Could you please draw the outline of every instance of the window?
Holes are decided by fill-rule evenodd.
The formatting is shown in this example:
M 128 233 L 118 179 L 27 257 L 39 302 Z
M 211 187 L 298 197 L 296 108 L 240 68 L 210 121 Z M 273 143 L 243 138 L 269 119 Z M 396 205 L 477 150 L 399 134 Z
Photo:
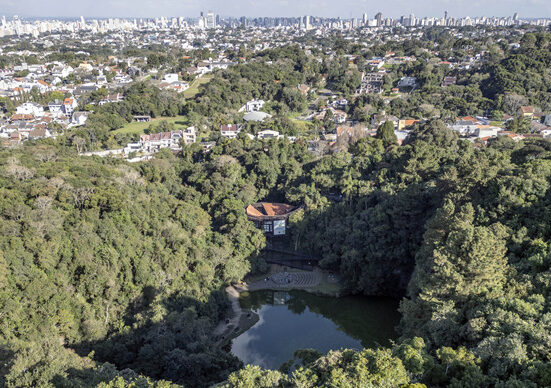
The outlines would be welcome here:
M 274 235 L 285 235 L 285 224 L 286 224 L 285 220 L 275 220 L 273 223 L 273 231 Z
M 273 225 L 272 221 L 267 221 L 263 223 L 264 228 L 264 232 L 272 232 L 273 230 Z

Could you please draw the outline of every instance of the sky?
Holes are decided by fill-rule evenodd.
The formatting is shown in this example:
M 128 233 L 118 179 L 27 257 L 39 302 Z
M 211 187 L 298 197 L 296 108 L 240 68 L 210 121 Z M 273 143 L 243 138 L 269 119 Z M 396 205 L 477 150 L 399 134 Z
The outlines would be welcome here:
M 442 16 L 447 9 L 450 17 L 479 16 L 512 16 L 514 12 L 518 12 L 520 17 L 551 17 L 551 0 L 388 0 L 384 1 L 366 0 L 72 0 L 68 1 L 52 0 L 0 0 L 0 15 L 11 16 L 15 14 L 24 17 L 115 17 L 142 17 L 173 16 L 196 17 L 200 12 L 211 10 L 222 16 L 246 16 L 250 17 L 263 16 L 294 16 L 309 15 L 326 17 L 339 16 L 344 18 L 359 17 L 365 13 L 371 18 L 379 11 L 386 17 L 397 17 L 413 13 L 417 16 Z

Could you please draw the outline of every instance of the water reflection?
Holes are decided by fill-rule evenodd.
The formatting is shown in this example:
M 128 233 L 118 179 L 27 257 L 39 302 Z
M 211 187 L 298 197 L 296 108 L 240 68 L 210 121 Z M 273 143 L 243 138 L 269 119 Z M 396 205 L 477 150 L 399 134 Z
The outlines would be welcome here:
M 259 321 L 249 330 L 233 340 L 232 352 L 246 364 L 254 364 L 274 369 L 293 357 L 295 350 L 302 348 L 312 348 L 324 353 L 332 349 L 370 347 L 378 344 L 385 345 L 396 336 L 394 329 L 400 317 L 397 312 L 398 300 L 382 298 L 349 297 L 339 298 L 321 297 L 298 291 L 287 292 L 258 291 L 242 295 L 240 300 L 242 307 L 251 309 L 259 314 Z

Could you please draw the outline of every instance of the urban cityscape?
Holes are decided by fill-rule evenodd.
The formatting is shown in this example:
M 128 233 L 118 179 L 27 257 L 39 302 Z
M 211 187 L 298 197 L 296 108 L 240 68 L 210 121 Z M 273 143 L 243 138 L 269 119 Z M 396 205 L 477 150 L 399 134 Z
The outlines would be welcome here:
M 551 22 L 550 18 L 537 18 L 523 19 L 516 13 L 509 17 L 464 17 L 456 18 L 449 16 L 447 12 L 440 18 L 432 17 L 417 17 L 412 14 L 396 18 L 385 17 L 379 12 L 372 17 L 365 13 L 360 17 L 347 19 L 306 16 L 290 18 L 286 17 L 264 17 L 252 18 L 244 17 L 236 18 L 230 17 L 224 18 L 212 11 L 203 12 L 197 17 L 162 17 L 149 19 L 121 18 L 91 19 L 87 20 L 82 15 L 79 19 L 71 20 L 64 20 L 22 19 L 16 16 L 9 18 L 2 16 L 2 24 L 0 30 L 0 36 L 29 34 L 35 37 L 42 33 L 89 31 L 93 33 L 105 33 L 111 31 L 119 31 L 204 29 L 249 27 L 270 28 L 283 28 L 298 29 L 303 31 L 333 29 L 349 30 L 354 28 L 417 27 L 445 26 L 452 27 L 477 26 L 518 26 L 523 25 L 548 26 Z
M 459 14 L 466 1 L 427 0 L 422 6 L 395 0 L 374 5 L 363 0 L 324 1 L 234 0 L 234 12 L 221 0 L 190 1 L 166 0 L 81 0 L 68 4 L 30 0 L 0 0 L 0 103 L 0 387 L 171 388 L 442 388 L 446 387 L 529 388 L 551 387 L 551 8 L 545 1 L 474 2 Z M 464 16 L 484 9 L 508 16 Z M 157 16 L 177 9 L 183 16 Z

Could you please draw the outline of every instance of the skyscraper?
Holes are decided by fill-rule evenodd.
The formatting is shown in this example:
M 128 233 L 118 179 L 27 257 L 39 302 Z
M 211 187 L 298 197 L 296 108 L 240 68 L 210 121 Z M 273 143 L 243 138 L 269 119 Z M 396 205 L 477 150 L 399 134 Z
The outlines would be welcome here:
M 382 24 L 382 14 L 383 13 L 379 12 L 375 15 L 375 19 L 377 20 L 377 26 L 381 26 Z
M 216 28 L 216 16 L 214 12 L 210 11 L 207 13 L 206 20 L 206 28 Z

